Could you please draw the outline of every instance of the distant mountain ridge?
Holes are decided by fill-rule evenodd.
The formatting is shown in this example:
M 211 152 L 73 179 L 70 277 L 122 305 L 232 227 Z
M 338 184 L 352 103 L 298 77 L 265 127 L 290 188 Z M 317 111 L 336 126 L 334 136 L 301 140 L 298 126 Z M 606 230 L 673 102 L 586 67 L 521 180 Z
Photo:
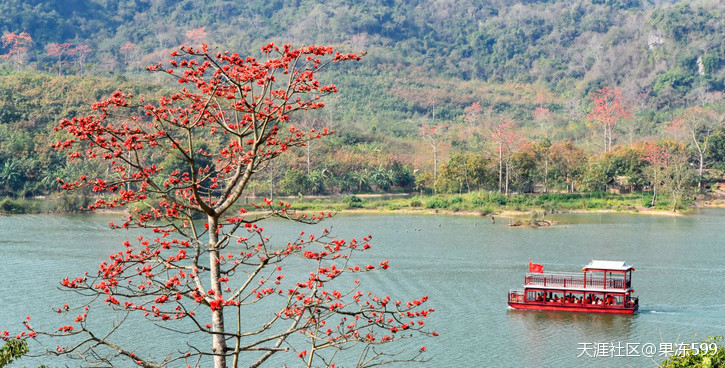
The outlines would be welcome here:
M 621 85 L 633 95 L 639 95 L 650 108 L 676 107 L 694 103 L 707 91 L 725 91 L 725 23 L 725 3 L 714 1 L 663 2 L 630 0 L 492 1 L 453 0 L 449 1 L 418 0 L 356 1 L 347 0 L 309 1 L 254 0 L 241 2 L 228 0 L 193 1 L 149 0 L 76 0 L 70 1 L 0 0 L 0 32 L 27 32 L 34 40 L 28 62 L 40 70 L 53 70 L 55 59 L 46 52 L 49 43 L 85 44 L 92 49 L 87 61 L 91 72 L 102 75 L 139 68 L 164 55 L 166 51 L 186 42 L 203 41 L 238 51 L 253 50 L 270 41 L 312 44 L 331 44 L 351 50 L 368 50 L 367 66 L 375 71 L 391 66 L 401 71 L 420 68 L 445 78 L 494 82 L 540 83 L 559 93 L 574 93 L 583 96 L 602 85 Z M 66 73 L 79 72 L 68 66 Z M 134 50 L 124 48 L 131 43 Z

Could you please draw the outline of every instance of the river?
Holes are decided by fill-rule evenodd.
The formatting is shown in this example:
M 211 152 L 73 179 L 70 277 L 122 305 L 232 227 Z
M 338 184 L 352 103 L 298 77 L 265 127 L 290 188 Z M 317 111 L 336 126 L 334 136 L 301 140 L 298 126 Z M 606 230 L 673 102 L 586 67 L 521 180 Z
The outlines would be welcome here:
M 522 366 L 559 367 L 581 366 L 594 367 L 653 367 L 664 358 L 668 347 L 699 342 L 709 335 L 723 335 L 725 331 L 725 231 L 725 210 L 705 210 L 690 216 L 678 217 L 618 214 L 569 214 L 556 216 L 557 225 L 545 228 L 510 228 L 503 219 L 494 224 L 482 217 L 411 215 L 338 215 L 323 224 L 341 237 L 360 237 L 373 234 L 373 248 L 366 257 L 390 260 L 390 270 L 364 274 L 361 281 L 369 289 L 386 291 L 402 299 L 429 295 L 429 304 L 437 310 L 426 323 L 441 335 L 412 342 L 426 346 L 429 367 Z M 108 229 L 107 223 L 119 217 L 112 215 L 24 215 L 0 217 L 0 330 L 17 331 L 26 315 L 33 315 L 33 324 L 45 326 L 56 324 L 51 307 L 60 307 L 69 296 L 56 289 L 62 277 L 93 270 L 109 254 L 118 250 L 123 239 L 135 237 L 135 233 Z M 507 290 L 522 286 L 529 258 L 549 271 L 576 271 L 593 259 L 625 261 L 635 266 L 633 285 L 640 300 L 640 312 L 631 316 L 511 310 L 506 303 Z M 283 240 L 300 230 L 300 225 L 274 220 L 265 225 L 275 239 Z M 47 363 L 51 366 L 66 364 L 62 361 L 23 358 L 16 366 Z M 122 338 L 158 344 L 154 336 L 145 338 L 142 333 Z M 172 345 L 184 342 L 167 340 Z

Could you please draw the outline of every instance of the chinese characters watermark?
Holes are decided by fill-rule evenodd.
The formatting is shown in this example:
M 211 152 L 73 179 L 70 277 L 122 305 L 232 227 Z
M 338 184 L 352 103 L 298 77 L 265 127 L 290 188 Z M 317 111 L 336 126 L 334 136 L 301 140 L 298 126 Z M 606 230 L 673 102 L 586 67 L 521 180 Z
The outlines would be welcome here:
M 625 343 L 621 342 L 587 342 L 579 343 L 579 353 L 577 357 L 646 357 L 650 358 L 655 357 L 684 356 L 690 354 L 705 354 L 716 355 L 719 346 L 715 342 L 707 343 L 673 343 L 663 342 L 658 345 L 653 343 L 641 343 L 627 342 Z

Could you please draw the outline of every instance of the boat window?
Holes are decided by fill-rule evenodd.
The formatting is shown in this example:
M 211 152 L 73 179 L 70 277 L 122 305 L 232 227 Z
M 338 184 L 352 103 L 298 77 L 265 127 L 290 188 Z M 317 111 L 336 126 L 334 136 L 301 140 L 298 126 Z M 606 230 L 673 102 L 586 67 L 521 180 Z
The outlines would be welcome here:
M 611 273 L 611 272 L 607 274 L 607 286 L 605 286 L 609 289 L 621 289 L 625 288 L 625 274 L 623 273 Z
M 621 295 L 609 295 L 608 298 L 609 305 L 617 306 L 621 306 L 623 303 L 623 296 Z
M 549 296 L 549 302 L 562 303 L 564 302 L 564 292 L 560 292 L 556 291 L 558 292 L 551 292 Z
M 566 294 L 564 298 L 565 302 L 565 303 L 580 304 L 582 303 L 584 299 L 583 296 L 583 292 L 571 292 Z
M 584 304 L 603 305 L 604 303 L 604 295 L 601 293 L 586 293 L 585 298 Z

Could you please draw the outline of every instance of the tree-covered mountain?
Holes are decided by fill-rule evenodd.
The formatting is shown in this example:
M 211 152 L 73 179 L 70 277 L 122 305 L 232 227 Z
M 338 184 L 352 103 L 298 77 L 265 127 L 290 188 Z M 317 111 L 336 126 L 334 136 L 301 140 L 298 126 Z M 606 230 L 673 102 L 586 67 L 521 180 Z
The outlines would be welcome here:
M 430 143 L 421 137 L 421 127 L 446 124 L 446 135 L 440 152 L 446 175 L 470 175 L 454 168 L 485 166 L 497 171 L 493 136 L 471 118 L 471 106 L 481 107 L 484 120 L 503 119 L 516 126 L 517 135 L 541 144 L 542 139 L 573 155 L 579 148 L 591 155 L 601 153 L 596 123 L 592 120 L 593 94 L 608 85 L 620 91 L 631 117 L 616 126 L 614 144 L 631 145 L 644 138 L 657 139 L 686 108 L 705 107 L 721 115 L 725 88 L 725 4 L 716 0 L 686 1 L 591 0 L 533 1 L 412 0 L 359 1 L 265 0 L 234 1 L 110 0 L 0 0 L 3 66 L 0 75 L 0 177 L 12 179 L 0 184 L 0 192 L 29 195 L 44 193 L 52 186 L 47 179 L 72 167 L 46 151 L 49 138 L 38 135 L 48 133 L 57 120 L 87 109 L 90 103 L 119 86 L 136 86 L 148 92 L 161 88 L 163 81 L 142 72 L 145 66 L 163 59 L 181 44 L 207 43 L 221 50 L 232 50 L 244 55 L 259 55 L 259 48 L 266 43 L 323 44 L 345 51 L 366 51 L 362 62 L 328 70 L 321 78 L 336 82 L 342 92 L 329 101 L 324 113 L 304 116 L 305 125 L 330 124 L 340 132 L 287 164 L 292 168 L 288 178 L 269 176 L 269 184 L 259 183 L 259 192 L 275 185 L 287 186 L 287 194 L 400 189 L 433 188 L 429 175 L 434 169 Z M 538 178 L 519 179 L 525 192 Z M 519 161 L 518 166 L 539 170 L 536 163 Z M 462 163 L 485 150 L 478 163 Z M 453 185 L 447 191 L 461 191 L 461 182 Z M 620 175 L 611 170 L 605 183 Z
M 540 83 L 559 93 L 575 93 L 581 97 L 604 84 L 622 86 L 634 96 L 643 95 L 650 107 L 667 107 L 695 103 L 705 91 L 723 91 L 725 40 L 724 5 L 717 0 L 662 3 L 633 0 L 516 1 L 426 0 L 353 1 L 347 0 L 313 1 L 252 0 L 243 2 L 224 0 L 203 1 L 137 0 L 106 1 L 99 0 L 48 1 L 2 0 L 0 4 L 0 31 L 4 33 L 27 32 L 34 40 L 28 62 L 41 69 L 53 70 L 57 59 L 47 53 L 47 45 L 53 43 L 87 45 L 94 51 L 86 59 L 94 73 L 109 74 L 143 66 L 181 43 L 202 41 L 234 50 L 255 50 L 268 41 L 313 44 L 330 44 L 368 52 L 367 66 L 404 78 L 418 68 L 426 73 L 447 78 L 493 82 Z M 130 42 L 134 49 L 122 49 Z

